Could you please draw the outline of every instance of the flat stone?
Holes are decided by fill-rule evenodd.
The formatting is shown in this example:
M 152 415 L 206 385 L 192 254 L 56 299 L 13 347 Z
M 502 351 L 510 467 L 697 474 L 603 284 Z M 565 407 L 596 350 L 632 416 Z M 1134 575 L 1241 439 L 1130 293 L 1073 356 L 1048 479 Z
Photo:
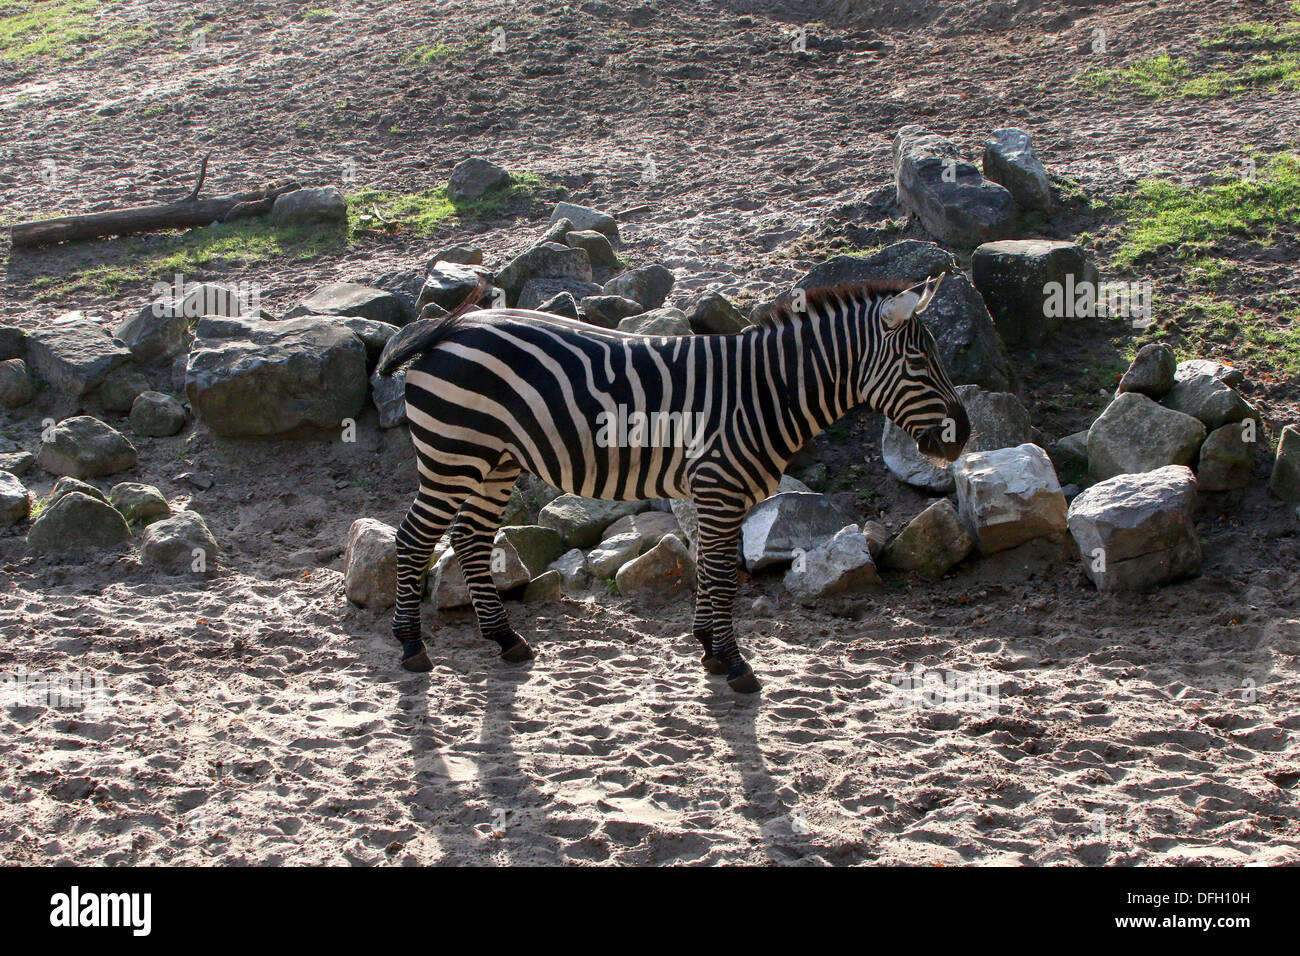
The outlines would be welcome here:
M 538 604 L 559 600 L 562 595 L 562 587 L 563 581 L 560 574 L 553 570 L 548 570 L 536 577 L 525 586 L 522 599 L 525 604 Z
M 1243 372 L 1233 367 L 1217 362 L 1209 360 L 1188 360 L 1178 364 L 1175 373 L 1175 381 L 1180 382 L 1193 377 L 1207 374 L 1219 379 L 1227 385 L 1234 387 L 1241 384 L 1246 380 Z
M 960 518 L 975 539 L 981 553 L 987 555 L 1012 548 L 1034 539 L 1064 533 L 1066 529 L 1066 503 L 1055 472 L 1045 451 L 1036 445 L 1027 443 L 1016 447 L 963 454 L 953 466 Z
M 394 293 L 381 289 L 349 282 L 338 282 L 321 285 L 283 316 L 290 319 L 311 315 L 353 316 L 399 327 L 414 319 L 414 312 L 407 301 Z
M 604 294 L 584 296 L 579 303 L 579 308 L 582 319 L 591 324 L 606 328 L 616 328 L 623 319 L 641 314 L 643 310 L 640 303 L 622 296 Z
M 741 531 L 741 551 L 746 569 L 752 573 L 773 565 L 789 563 L 799 553 L 805 553 L 826 539 L 833 536 L 853 520 L 824 495 L 802 492 L 779 492 L 752 507 L 743 523 Z

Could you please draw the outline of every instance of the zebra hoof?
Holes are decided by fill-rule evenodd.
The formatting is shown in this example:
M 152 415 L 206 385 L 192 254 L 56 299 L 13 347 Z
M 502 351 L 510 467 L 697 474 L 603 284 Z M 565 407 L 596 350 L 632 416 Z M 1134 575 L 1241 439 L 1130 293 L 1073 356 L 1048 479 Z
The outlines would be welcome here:
M 422 644 L 412 653 L 407 653 L 401 660 L 401 666 L 405 669 L 412 672 L 428 672 L 433 668 L 426 649 Z
M 508 649 L 502 651 L 501 658 L 506 661 L 512 663 L 519 663 L 533 659 L 534 655 L 533 651 L 529 644 L 521 637 L 519 641 Z
M 726 664 L 719 658 L 710 654 L 705 654 L 702 659 L 701 662 L 707 673 L 714 675 L 722 675 L 726 673 Z
M 744 694 L 751 694 L 756 693 L 763 687 L 755 675 L 751 667 L 747 667 L 745 671 L 734 677 L 728 678 L 728 683 L 732 690 Z

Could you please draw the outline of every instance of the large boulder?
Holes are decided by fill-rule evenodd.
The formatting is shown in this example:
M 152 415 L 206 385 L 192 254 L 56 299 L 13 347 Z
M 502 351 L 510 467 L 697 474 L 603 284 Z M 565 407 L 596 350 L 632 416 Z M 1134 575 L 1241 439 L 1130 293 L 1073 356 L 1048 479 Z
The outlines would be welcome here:
M 347 599 L 364 607 L 375 608 L 391 608 L 396 602 L 397 561 L 396 556 L 396 530 L 391 526 L 372 518 L 359 518 L 352 523 L 347 536 L 344 590 Z
M 0 405 L 9 409 L 19 407 L 31 401 L 35 395 L 35 388 L 24 360 L 19 357 L 0 361 Z
M 102 328 L 79 311 L 64 314 L 47 325 L 32 331 L 27 337 L 28 364 L 33 372 L 56 391 L 74 397 L 80 397 L 98 386 L 115 370 L 131 360 L 132 354 L 126 346 L 113 338 Z
M 1174 387 L 1177 364 L 1174 349 L 1163 343 L 1148 343 L 1141 348 L 1120 380 L 1117 392 L 1137 392 L 1156 400 L 1160 399 Z
M 104 500 L 75 490 L 63 495 L 47 506 L 30 528 L 27 535 L 27 551 L 33 554 L 61 554 L 88 548 L 112 548 L 130 539 L 130 531 L 123 516 Z
M 140 547 L 141 560 L 169 574 L 209 574 L 217 569 L 219 553 L 217 543 L 201 515 L 192 511 L 181 511 L 148 525 L 143 534 Z
M 904 572 L 914 572 L 929 579 L 938 580 L 952 567 L 966 558 L 975 547 L 975 540 L 962 523 L 956 510 L 949 499 L 943 498 L 934 502 L 912 520 L 885 548 L 880 562 L 887 568 Z
M 1101 481 L 1117 475 L 1146 472 L 1172 464 L 1191 465 L 1206 435 L 1206 427 L 1194 417 L 1162 406 L 1140 393 L 1126 392 L 1117 396 L 1089 429 L 1087 444 L 1090 474 L 1094 480 Z
M 871 553 L 868 538 L 856 525 L 848 525 L 828 539 L 796 557 L 784 579 L 784 586 L 796 596 L 807 599 L 827 597 L 864 589 L 881 584 Z
M 186 391 L 196 416 L 216 434 L 226 437 L 280 435 L 307 428 L 339 428 L 345 418 L 354 418 L 364 405 L 367 388 L 367 352 L 361 340 L 345 326 L 330 320 L 304 318 L 275 322 L 239 319 L 201 319 L 186 370 Z
M 991 139 L 987 142 L 983 156 L 983 171 L 986 178 L 1005 187 L 1020 206 L 1027 209 L 1048 210 L 1051 205 L 1050 181 L 1047 171 L 1035 153 L 1030 135 L 1022 129 L 1010 127 L 994 130 Z
M 553 210 L 550 222 L 555 223 L 563 219 L 569 220 L 575 230 L 594 230 L 603 234 L 612 242 L 617 242 L 619 238 L 617 223 L 613 216 L 592 208 L 566 202 L 558 202 Z
M 1016 447 L 964 454 L 954 465 L 959 515 L 974 538 L 981 553 L 987 555 L 1011 548 L 1035 539 L 1064 533 L 1066 529 L 1066 503 L 1055 472 L 1045 451 L 1036 445 L 1027 443 Z
M 668 535 L 647 552 L 623 565 L 615 575 L 615 583 L 621 595 L 647 603 L 656 603 L 672 599 L 693 590 L 696 584 L 696 565 L 687 546 L 676 536 Z
M 510 175 L 507 170 L 486 160 L 475 157 L 462 160 L 453 168 L 448 180 L 447 189 L 448 198 L 454 203 L 471 201 L 481 198 L 485 193 L 510 184 Z
M 1068 283 L 1087 281 L 1094 270 L 1090 270 L 1082 249 L 1075 243 L 1053 240 L 1002 240 L 983 244 L 974 251 L 971 266 L 973 283 L 982 296 L 1004 342 L 1017 345 L 1041 346 L 1065 321 L 1064 310 L 1055 310 L 1049 307 L 1053 289 L 1064 289 Z
M 299 189 L 282 194 L 275 199 L 271 212 L 271 220 L 278 224 L 293 224 L 327 222 L 347 222 L 347 203 L 336 186 L 324 186 Z
M 85 478 L 107 475 L 134 467 L 138 460 L 136 448 L 129 440 L 114 428 L 90 416 L 77 416 L 58 423 L 43 442 L 37 456 L 37 464 L 51 474 Z
M 1139 474 L 1121 474 L 1092 486 L 1073 500 L 1068 513 L 1069 529 L 1079 547 L 1085 573 L 1101 591 L 1138 590 L 1167 583 L 1198 572 L 1203 555 L 1193 522 L 1196 505 L 1197 482 L 1189 468 L 1175 464 Z
M 741 551 L 746 570 L 755 572 L 770 566 L 792 562 L 797 553 L 805 553 L 852 522 L 852 518 L 825 496 L 807 492 L 780 492 L 754 505 L 744 520 L 741 531 Z
M 675 278 L 671 272 L 662 266 L 656 264 L 627 271 L 607 281 L 603 290 L 605 295 L 617 295 L 639 302 L 646 311 L 655 310 L 662 306 L 675 282 Z
M 592 280 L 591 262 L 586 251 L 580 248 L 572 248 L 559 243 L 545 242 L 522 252 L 496 275 L 496 283 L 505 293 L 508 303 L 513 304 L 518 301 L 523 288 L 530 280 L 567 278 L 590 284 Z
M 391 292 L 381 289 L 348 282 L 336 282 L 318 287 L 285 315 L 286 320 L 309 315 L 354 316 L 400 327 L 413 319 L 414 313 L 405 299 Z
M 936 338 L 941 363 L 954 384 L 975 384 L 992 391 L 1009 391 L 1014 383 L 1014 377 L 992 319 L 979 293 L 960 269 L 953 255 L 932 242 L 909 240 L 889 246 L 868 257 L 838 256 L 814 268 L 796 284 L 796 288 L 811 289 L 876 279 L 920 282 L 928 277 L 948 272 L 934 298 L 920 317 Z
M 1215 429 L 1210 433 L 1201 447 L 1197 467 L 1197 484 L 1200 491 L 1217 492 L 1237 490 L 1247 487 L 1253 470 L 1253 457 L 1256 446 L 1255 429 L 1247 423 L 1234 422 Z
M 1167 407 L 1191 416 L 1202 422 L 1206 428 L 1212 430 L 1229 423 L 1249 419 L 1260 420 L 1259 413 L 1234 389 L 1213 373 L 1185 375 L 1177 380 L 1173 387 L 1163 398 L 1163 404 Z
M 986 180 L 977 167 L 965 159 L 951 142 L 919 126 L 909 125 L 899 130 L 893 142 L 893 163 L 899 204 L 917 217 L 930 235 L 947 244 L 968 247 L 1007 236 L 1014 228 L 1017 207 L 1011 193 L 999 184 Z
M 0 471 L 0 526 L 7 526 L 23 521 L 28 517 L 31 507 L 31 494 L 16 476 L 7 471 Z
M 1270 478 L 1269 488 L 1272 494 L 1284 501 L 1300 501 L 1300 428 L 1295 425 L 1287 425 L 1282 431 Z
M 611 501 L 587 498 L 571 494 L 563 494 L 548 502 L 539 512 L 537 523 L 557 531 L 568 548 L 590 548 L 600 540 L 605 529 L 621 517 L 646 510 L 647 503 L 642 501 Z

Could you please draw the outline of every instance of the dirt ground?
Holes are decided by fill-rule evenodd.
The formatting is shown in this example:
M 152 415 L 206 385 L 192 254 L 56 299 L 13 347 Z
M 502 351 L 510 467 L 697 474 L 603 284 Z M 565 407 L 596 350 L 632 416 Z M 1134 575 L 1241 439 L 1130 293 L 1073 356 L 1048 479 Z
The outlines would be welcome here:
M 1300 515 L 1267 494 L 1264 454 L 1247 493 L 1204 497 L 1198 525 L 1207 556 L 1201 576 L 1145 595 L 1098 595 L 1073 561 L 1038 546 L 964 564 L 938 585 L 889 576 L 882 590 L 813 608 L 796 604 L 773 575 L 742 582 L 738 629 L 766 690 L 742 699 L 696 667 L 687 603 L 645 609 L 603 593 L 510 611 L 539 656 L 523 669 L 498 663 L 466 614 L 427 615 L 433 673 L 400 671 L 386 618 L 342 598 L 342 543 L 355 517 L 399 521 L 415 488 L 415 468 L 404 431 L 380 432 L 370 410 L 351 445 L 329 435 L 286 442 L 226 442 L 193 425 L 173 439 L 143 439 L 133 474 L 205 517 L 222 548 L 222 569 L 208 580 L 166 577 L 141 565 L 133 549 L 68 562 L 23 557 L 25 527 L 0 532 L 0 670 L 16 678 L 0 714 L 0 861 L 54 863 L 297 863 L 1300 864 L 1300 607 Z M 1293 148 L 1300 109 L 1293 91 L 1202 101 L 1092 95 L 1070 79 L 1093 63 L 1096 30 L 1107 31 L 1109 66 L 1164 49 L 1178 54 L 1236 18 L 1278 20 L 1285 8 L 1267 2 L 957 3 L 912 2 L 394 3 L 127 3 L 104 4 L 99 23 L 140 35 L 43 68 L 0 61 L 0 219 L 5 221 L 181 197 L 210 149 L 209 196 L 289 177 L 403 192 L 439 185 L 458 160 L 479 155 L 544 181 L 537 206 L 500 219 L 451 224 L 433 236 L 372 236 L 319 258 L 213 262 L 191 278 L 261 282 L 263 306 L 280 313 L 321 283 L 420 269 L 437 246 L 477 244 L 497 266 L 534 240 L 557 196 L 621 213 L 624 258 L 674 270 L 675 298 L 714 289 L 747 306 L 777 294 L 828 255 L 923 235 L 889 205 L 890 139 L 902 124 L 923 123 L 977 156 L 992 128 L 1024 126 L 1050 170 L 1089 197 L 1112 199 L 1157 172 L 1196 185 L 1253 150 Z M 126 255 L 119 240 L 7 255 L 0 292 L 3 321 L 29 327 L 80 308 L 112 327 L 146 303 L 151 280 L 51 297 L 42 279 Z M 1109 330 L 1081 320 L 1037 353 L 1013 352 L 1021 397 L 1049 441 L 1089 425 L 1109 392 L 1078 393 L 1079 374 L 1116 353 Z M 855 414 L 816 448 L 844 502 L 898 530 L 928 499 L 889 478 L 878 458 L 879 416 Z M 1110 214 L 1070 200 L 1034 234 L 1086 240 L 1109 277 Z M 1239 306 L 1298 283 L 1292 260 L 1243 252 Z M 1270 434 L 1300 417 L 1297 382 L 1250 377 L 1243 392 L 1261 408 Z M 42 418 L 74 411 L 45 394 L 3 419 L 2 434 L 34 450 Z M 72 706 L 20 693 L 50 673 L 89 680 Z M 402 54 L 442 45 L 452 52 L 417 64 Z M 23 480 L 43 495 L 54 480 L 35 471 Z M 1162 303 L 1173 309 L 1183 292 L 1162 285 Z M 802 25 L 808 52 L 789 49 Z M 505 52 L 486 44 L 503 27 Z

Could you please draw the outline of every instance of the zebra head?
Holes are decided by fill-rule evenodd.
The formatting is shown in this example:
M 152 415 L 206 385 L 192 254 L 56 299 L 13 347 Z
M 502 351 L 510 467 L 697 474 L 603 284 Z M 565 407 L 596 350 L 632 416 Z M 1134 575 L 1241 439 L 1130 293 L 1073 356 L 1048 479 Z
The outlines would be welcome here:
M 941 275 L 911 288 L 878 298 L 867 312 L 868 340 L 876 343 L 863 367 L 859 393 L 861 401 L 890 418 L 900 428 L 915 440 L 921 453 L 929 459 L 945 464 L 956 460 L 963 450 L 971 432 L 967 413 L 940 361 L 934 336 L 918 316 L 930 304 L 943 279 Z

